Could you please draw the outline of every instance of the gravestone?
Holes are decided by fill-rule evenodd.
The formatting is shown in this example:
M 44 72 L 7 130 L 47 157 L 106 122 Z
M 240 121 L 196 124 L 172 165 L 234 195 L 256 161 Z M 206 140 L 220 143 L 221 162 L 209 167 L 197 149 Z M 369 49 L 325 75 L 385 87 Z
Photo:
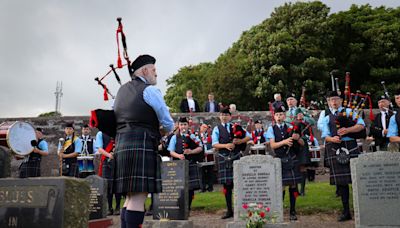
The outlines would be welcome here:
M 153 211 L 153 219 L 161 219 L 166 218 L 170 220 L 187 220 L 189 215 L 188 187 L 189 168 L 189 164 L 187 160 L 174 160 L 167 162 L 162 162 L 161 166 L 162 168 L 161 176 L 162 178 L 162 193 L 154 194 Z
M 90 220 L 95 219 L 105 218 L 107 215 L 107 210 L 108 206 L 107 199 L 107 182 L 104 178 L 100 177 L 97 175 L 91 175 L 85 178 L 85 180 L 89 182 L 90 188 L 90 199 L 89 206 L 90 214 L 89 218 Z
M 8 148 L 1 146 L 0 147 L 0 178 L 10 177 L 11 173 L 11 150 L 8 149 Z
M 89 197 L 90 189 L 87 182 L 76 178 L 62 177 L 50 177 L 44 178 L 32 178 L 16 179 L 12 178 L 0 179 L 0 227 L 8 227 L 6 228 L 17 227 L 42 228 L 47 227 L 58 228 L 77 227 L 88 228 L 89 208 Z
M 264 208 L 269 207 L 271 212 L 276 216 L 276 222 L 280 223 L 283 222 L 282 182 L 281 171 L 281 162 L 279 158 L 274 158 L 269 155 L 254 155 L 242 157 L 240 160 L 234 161 L 234 221 L 242 221 L 240 216 L 247 215 L 247 210 L 243 209 L 243 204 L 252 204 L 250 203 L 262 204 Z
M 400 153 L 385 152 L 382 151 L 378 152 L 363 154 L 356 158 L 350 160 L 352 178 L 355 219 L 356 227 L 400 227 Z

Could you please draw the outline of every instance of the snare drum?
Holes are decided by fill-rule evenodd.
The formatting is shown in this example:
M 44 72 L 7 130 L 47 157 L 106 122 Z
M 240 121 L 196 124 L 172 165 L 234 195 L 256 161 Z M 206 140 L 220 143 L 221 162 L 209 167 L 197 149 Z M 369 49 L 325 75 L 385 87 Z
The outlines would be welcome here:
M 36 134 L 35 130 L 31 124 L 24 122 L 17 121 L 13 122 L 5 122 L 0 125 L 0 145 L 8 148 L 16 154 L 18 155 L 25 156 L 29 154 L 33 151 L 33 146 L 31 145 L 31 141 L 36 140 Z
M 256 144 L 250 147 L 251 152 L 252 151 L 256 151 L 256 154 L 260 154 L 261 151 L 261 154 L 265 154 L 265 152 L 266 146 L 263 144 Z
M 309 148 L 310 158 L 311 162 L 320 162 L 321 158 L 321 156 L 320 147 L 318 146 L 310 146 Z
M 94 173 L 94 162 L 93 164 L 94 157 L 92 156 L 78 156 L 77 158 L 79 169 L 79 173 Z

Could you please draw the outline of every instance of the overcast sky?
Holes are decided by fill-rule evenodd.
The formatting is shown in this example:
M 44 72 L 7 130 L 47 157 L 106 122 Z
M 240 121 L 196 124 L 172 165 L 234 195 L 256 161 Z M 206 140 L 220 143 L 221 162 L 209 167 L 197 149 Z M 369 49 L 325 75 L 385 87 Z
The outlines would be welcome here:
M 61 100 L 61 111 L 64 116 L 77 115 L 89 115 L 89 111 L 96 108 L 110 108 L 110 103 L 103 101 L 102 89 L 95 83 L 94 78 L 102 75 L 108 71 L 110 62 L 116 65 L 117 51 L 115 32 L 117 26 L 116 17 L 122 17 L 130 58 L 135 59 L 137 55 L 147 53 L 157 57 L 158 85 L 164 95 L 166 90 L 166 79 L 171 77 L 183 66 L 215 61 L 218 56 L 225 51 L 240 37 L 241 33 L 269 17 L 274 8 L 281 5 L 286 1 L 270 0 L 132 0 L 117 1 L 97 0 L 46 0 L 25 1 L 11 0 L 0 0 L 0 117 L 28 117 L 55 110 L 55 90 L 57 81 L 63 81 L 63 96 Z M 399 0 L 323 0 L 331 9 L 331 13 L 348 9 L 352 3 L 359 4 L 369 3 L 374 6 L 399 7 Z M 106 81 L 113 94 L 117 93 L 118 85 L 111 74 Z M 123 82 L 128 80 L 127 69 L 119 70 Z

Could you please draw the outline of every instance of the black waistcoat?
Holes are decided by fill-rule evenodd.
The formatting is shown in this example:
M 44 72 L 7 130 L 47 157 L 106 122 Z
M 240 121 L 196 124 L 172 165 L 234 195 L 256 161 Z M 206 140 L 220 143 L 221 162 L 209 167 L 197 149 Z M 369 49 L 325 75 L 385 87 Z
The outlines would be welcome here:
M 179 154 L 183 154 L 184 150 L 184 144 L 186 144 L 187 148 L 185 149 L 190 149 L 192 150 L 197 148 L 198 147 L 199 147 L 196 142 L 195 142 L 189 137 L 182 137 L 181 134 L 177 134 L 176 137 L 176 144 L 175 146 L 176 150 L 175 152 Z M 185 158 L 191 162 L 189 163 L 201 162 L 203 157 L 204 157 L 204 152 L 199 152 L 201 153 L 195 154 L 185 155 Z
M 279 129 L 281 128 L 277 126 L 279 125 L 275 125 L 274 124 L 273 129 L 275 140 L 275 142 L 279 142 L 289 138 L 288 128 L 286 124 L 284 124 L 283 129 L 284 130 Z M 274 149 L 274 151 L 277 157 L 281 158 L 286 156 L 286 152 L 288 148 L 287 144 L 286 146 L 282 146 L 276 149 Z
M 86 141 L 87 145 L 87 149 L 89 154 L 93 154 L 94 153 L 93 149 L 93 145 L 94 141 L 93 137 L 89 136 L 87 140 Z M 83 149 L 85 141 L 83 138 L 83 136 L 80 136 L 80 138 L 82 141 L 82 153 L 84 152 Z
M 151 106 L 146 103 L 143 97 L 143 91 L 150 85 L 144 83 L 140 78 L 136 77 L 133 80 L 121 86 L 116 97 L 114 105 L 114 110 L 116 118 L 117 125 L 122 125 L 128 123 L 137 126 L 143 127 L 149 130 L 156 135 L 159 135 L 159 122 L 156 113 Z

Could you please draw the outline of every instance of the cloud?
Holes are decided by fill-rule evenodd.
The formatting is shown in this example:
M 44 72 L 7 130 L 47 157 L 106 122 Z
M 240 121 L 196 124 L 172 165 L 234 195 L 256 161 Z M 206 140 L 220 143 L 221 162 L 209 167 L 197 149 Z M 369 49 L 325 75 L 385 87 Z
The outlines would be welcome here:
M 274 9 L 284 2 L 275 0 L 218 0 L 187 1 L 183 0 L 161 0 L 151 1 L 139 0 L 131 1 L 127 0 L 121 1 L 94 0 L 84 1 L 73 0 L 69 1 L 17 1 L 5 0 L 0 3 L 0 82 L 0 117 L 21 117 L 36 116 L 43 112 L 55 111 L 55 89 L 57 81 L 63 81 L 63 96 L 61 102 L 61 112 L 65 115 L 88 115 L 90 110 L 96 108 L 109 108 L 110 104 L 102 100 L 102 89 L 95 83 L 94 78 L 102 75 L 109 70 L 108 64 L 116 62 L 117 54 L 115 31 L 117 26 L 116 17 L 122 17 L 128 45 L 128 52 L 132 60 L 139 54 L 146 53 L 154 55 L 157 59 L 157 64 L 159 87 L 164 94 L 166 90 L 166 80 L 178 71 L 182 66 L 204 62 L 212 62 L 238 39 L 243 31 L 248 29 L 266 19 Z M 368 1 L 326 1 L 325 2 L 333 11 L 346 10 L 352 3 L 364 4 Z M 112 75 L 106 81 L 112 92 L 116 94 L 118 86 Z M 377 5 L 397 6 L 400 4 L 393 0 L 372 1 Z M 124 69 L 119 71 L 123 81 L 128 81 L 127 71 Z

